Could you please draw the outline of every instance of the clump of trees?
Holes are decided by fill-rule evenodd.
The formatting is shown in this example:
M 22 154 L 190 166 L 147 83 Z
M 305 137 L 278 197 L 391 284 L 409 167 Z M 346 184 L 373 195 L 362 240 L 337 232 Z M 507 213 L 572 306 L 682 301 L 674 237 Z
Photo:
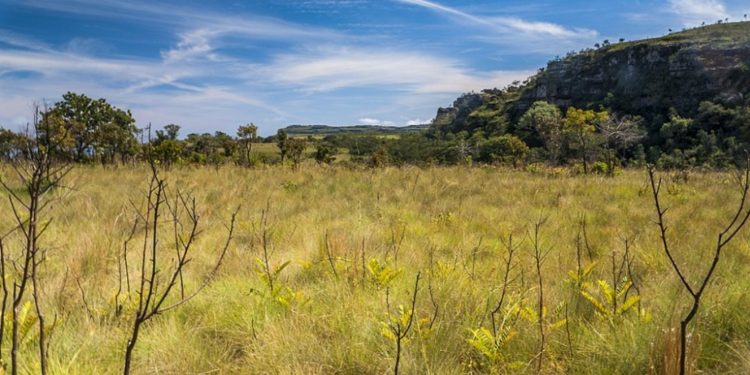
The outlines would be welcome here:
M 451 108 L 441 109 L 427 131 L 391 137 L 375 134 L 338 134 L 315 138 L 294 136 L 281 129 L 275 135 L 265 138 L 258 136 L 258 127 L 252 123 L 239 126 L 235 136 L 221 132 L 182 135 L 180 125 L 169 124 L 152 132 L 150 127 L 138 128 L 129 111 L 116 108 L 102 99 L 95 100 L 79 94 L 69 93 L 39 115 L 49 130 L 41 129 L 38 136 L 47 139 L 55 147 L 49 151 L 56 159 L 77 163 L 98 163 L 110 165 L 145 161 L 147 147 L 153 159 L 165 167 L 187 164 L 214 165 L 233 164 L 250 167 L 263 163 L 283 163 L 298 168 L 307 157 L 321 164 L 330 164 L 339 159 L 348 164 L 374 166 L 415 164 L 494 164 L 517 168 L 530 163 L 545 163 L 551 166 L 571 166 L 583 173 L 598 173 L 613 175 L 619 167 L 652 164 L 664 169 L 700 167 L 723 168 L 741 164 L 750 142 L 750 102 L 728 103 L 703 101 L 693 113 L 687 114 L 672 108 L 664 119 L 650 119 L 615 111 L 603 104 L 582 108 L 572 106 L 562 107 L 543 101 L 534 102 L 524 113 L 514 113 L 513 103 L 519 98 L 526 81 L 501 90 L 496 89 L 462 95 Z M 7 161 L 25 155 L 32 140 L 24 134 L 0 128 L 0 157 Z M 272 151 L 258 152 L 260 142 L 268 144 Z M 617 103 L 617 98 L 608 94 L 606 103 Z M 348 153 L 348 158 L 337 157 L 341 153 Z
M 663 169 L 679 169 L 696 167 L 722 169 L 742 164 L 746 150 L 750 144 L 750 101 L 733 99 L 704 101 L 691 110 L 679 110 L 671 107 L 664 116 L 658 113 L 643 117 L 623 109 L 622 99 L 610 93 L 604 101 L 577 107 L 572 105 L 560 106 L 544 101 L 535 102 L 522 112 L 514 105 L 520 98 L 519 87 L 512 86 L 503 90 L 485 90 L 479 94 L 474 93 L 466 94 L 454 102 L 453 107 L 440 109 L 435 120 L 427 133 L 427 137 L 436 141 L 451 144 L 460 155 L 468 154 L 476 161 L 490 163 L 507 162 L 508 158 L 490 158 L 490 153 L 480 151 L 488 139 L 500 136 L 516 136 L 530 148 L 523 160 L 528 163 L 546 163 L 553 166 L 578 165 L 582 172 L 603 172 L 611 174 L 620 166 L 641 166 L 649 163 Z

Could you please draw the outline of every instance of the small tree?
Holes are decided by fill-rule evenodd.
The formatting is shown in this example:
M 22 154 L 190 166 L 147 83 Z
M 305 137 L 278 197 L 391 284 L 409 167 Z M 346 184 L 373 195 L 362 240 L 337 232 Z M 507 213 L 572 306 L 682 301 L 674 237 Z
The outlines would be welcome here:
M 519 121 L 519 126 L 520 130 L 528 132 L 535 132 L 543 143 L 549 153 L 550 163 L 554 165 L 559 164 L 564 141 L 564 136 L 563 119 L 560 109 L 554 105 L 543 101 L 539 101 L 534 103 L 528 111 L 523 115 Z
M 50 220 L 44 220 L 43 213 L 50 203 L 49 193 L 59 187 L 63 178 L 71 169 L 68 164 L 54 156 L 51 152 L 59 146 L 50 142 L 64 138 L 56 132 L 64 130 L 54 125 L 47 109 L 41 113 L 36 105 L 34 111 L 33 133 L 25 135 L 31 141 L 26 143 L 27 149 L 13 161 L 12 167 L 22 187 L 20 190 L 9 185 L 5 179 L 0 179 L 0 184 L 7 193 L 12 212 L 16 225 L 13 231 L 19 231 L 21 235 L 21 254 L 8 254 L 0 238 L 0 276 L 3 288 L 2 308 L 0 326 L 5 324 L 6 303 L 9 296 L 8 283 L 11 282 L 11 374 L 17 374 L 19 366 L 18 352 L 21 341 L 21 334 L 18 330 L 29 320 L 23 321 L 23 306 L 28 300 L 29 287 L 39 326 L 38 336 L 40 373 L 46 374 L 48 369 L 47 360 L 48 339 L 47 334 L 49 328 L 42 310 L 42 285 L 39 279 L 39 269 L 45 258 L 45 252 L 40 243 L 41 237 L 50 224 Z M 0 347 L 2 344 L 4 332 L 0 327 Z M 5 266 L 7 262 L 12 265 L 8 271 Z
M 298 138 L 291 138 L 286 141 L 286 145 L 288 152 L 288 154 L 293 163 L 294 168 L 297 169 L 302 160 L 304 155 L 304 151 L 308 143 L 304 139 Z
M 281 164 L 283 164 L 289 150 L 288 145 L 288 140 L 289 140 L 287 132 L 280 128 L 277 132 L 276 139 L 277 145 L 280 151 Z
M 132 302 L 135 306 L 134 316 L 125 352 L 123 374 L 128 375 L 131 369 L 133 355 L 141 330 L 146 322 L 159 315 L 183 305 L 202 291 L 214 278 L 223 261 L 233 237 L 235 221 L 237 210 L 232 214 L 231 223 L 228 227 L 228 236 L 214 266 L 195 290 L 186 295 L 182 281 L 186 267 L 191 260 L 189 256 L 199 233 L 200 216 L 197 211 L 196 200 L 178 189 L 171 193 L 167 188 L 165 180 L 159 175 L 156 163 L 150 158 L 151 177 L 146 195 L 145 209 L 136 216 L 131 237 L 139 227 L 143 233 L 142 247 L 137 255 L 136 270 L 128 270 L 128 257 L 127 240 L 122 254 L 126 275 L 139 274 L 134 297 L 128 294 L 128 298 L 136 298 Z M 175 250 L 175 258 L 165 262 L 164 251 L 171 248 Z M 166 247 L 167 241 L 161 242 L 166 228 L 172 229 L 168 237 L 174 241 Z
M 588 164 L 588 155 L 596 144 L 595 134 L 597 125 L 606 122 L 610 115 L 605 111 L 598 112 L 591 110 L 586 110 L 578 109 L 574 107 L 569 107 L 566 113 L 565 124 L 565 131 L 572 136 L 572 138 L 579 151 L 584 173 L 588 173 L 589 169 Z
M 514 168 L 518 166 L 519 161 L 521 161 L 529 154 L 529 147 L 519 138 L 513 135 L 507 134 L 499 137 L 492 137 L 482 145 L 482 159 L 489 162 L 498 162 L 511 164 Z
M 58 144 L 58 150 L 74 160 L 80 162 L 97 159 L 103 163 L 113 163 L 118 154 L 124 161 L 135 155 L 137 127 L 130 111 L 122 110 L 112 106 L 103 99 L 91 99 L 85 95 L 69 92 L 63 95 L 63 99 L 55 104 L 45 115 L 52 126 L 52 119 L 57 122 L 57 126 L 64 128 L 66 134 L 67 142 Z
M 380 146 L 371 153 L 370 160 L 370 166 L 376 168 L 385 167 L 389 162 L 389 155 L 387 150 L 384 146 Z
M 689 281 L 684 269 L 676 260 L 668 239 L 667 226 L 665 222 L 665 214 L 668 208 L 663 208 L 660 199 L 662 180 L 656 178 L 654 168 L 649 166 L 648 171 L 657 217 L 657 224 L 659 228 L 662 247 L 674 271 L 684 288 L 690 295 L 692 299 L 692 304 L 689 311 L 680 322 L 680 332 L 679 373 L 682 375 L 686 374 L 687 326 L 696 316 L 702 297 L 716 270 L 723 250 L 735 237 L 750 219 L 750 208 L 748 202 L 748 194 L 750 190 L 750 159 L 743 174 L 740 178 L 740 198 L 737 210 L 727 226 L 718 233 L 712 259 L 707 270 L 696 286 Z
M 399 375 L 401 355 L 403 348 L 404 342 L 408 335 L 413 325 L 416 306 L 416 301 L 419 287 L 420 275 L 419 271 L 416 276 L 415 283 L 412 295 L 410 308 L 407 310 L 403 305 L 399 305 L 397 309 L 397 315 L 392 315 L 389 299 L 389 290 L 386 290 L 386 303 L 388 311 L 388 318 L 387 322 L 383 322 L 383 327 L 382 334 L 396 344 L 395 358 L 395 362 L 393 371 L 394 375 Z
M 179 161 L 184 147 L 184 144 L 177 139 L 179 134 L 180 126 L 173 124 L 165 125 L 163 130 L 156 130 L 156 139 L 150 140 L 149 151 L 150 155 L 147 155 L 147 157 L 159 162 L 168 167 Z
M 605 140 L 604 144 L 606 161 L 608 166 L 608 175 L 613 176 L 615 172 L 615 169 L 618 157 L 622 157 L 621 152 L 629 148 L 639 142 L 645 137 L 646 133 L 640 126 L 641 118 L 637 117 L 624 116 L 622 117 L 608 116 L 606 120 L 596 125 L 598 129 Z
M 250 159 L 252 145 L 257 139 L 257 126 L 252 123 L 240 126 L 238 129 L 237 133 L 243 153 L 242 156 L 242 162 L 249 166 L 251 158 Z
M 317 145 L 315 156 L 315 160 L 320 164 L 332 164 L 336 160 L 336 156 L 335 156 L 337 152 L 336 148 L 325 143 L 321 143 Z

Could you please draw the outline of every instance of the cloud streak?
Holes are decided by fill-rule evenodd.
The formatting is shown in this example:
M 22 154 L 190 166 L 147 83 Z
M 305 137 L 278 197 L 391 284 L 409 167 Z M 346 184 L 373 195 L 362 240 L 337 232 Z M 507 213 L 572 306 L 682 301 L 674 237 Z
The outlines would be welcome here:
M 512 71 L 474 72 L 462 67 L 460 63 L 448 59 L 410 52 L 350 48 L 328 50 L 312 55 L 283 55 L 263 70 L 276 81 L 299 86 L 313 92 L 324 92 L 348 87 L 377 86 L 390 86 L 396 90 L 418 94 L 461 92 L 480 89 L 489 86 L 502 87 L 516 80 L 528 77 L 532 72 L 528 71 Z
M 487 53 L 521 56 L 550 50 L 556 53 L 599 35 L 596 31 L 532 20 L 519 16 L 477 15 L 430 0 L 391 0 L 446 16 L 455 22 L 474 27 L 459 38 L 415 34 L 411 20 L 402 20 L 398 14 L 385 22 L 395 26 L 386 32 L 373 28 L 361 33 L 348 18 L 344 27 L 334 21 L 322 23 L 309 17 L 274 18 L 259 12 L 233 12 L 234 8 L 183 7 L 179 2 L 150 3 L 145 1 L 85 0 L 30 0 L 17 6 L 64 22 L 72 20 L 102 30 L 119 28 L 122 23 L 135 29 L 134 35 L 155 35 L 151 41 L 128 40 L 123 48 L 119 29 L 109 41 L 106 35 L 91 35 L 90 29 L 82 27 L 66 37 L 34 39 L 5 26 L 0 31 L 0 94 L 0 125 L 13 125 L 29 114 L 27 103 L 44 98 L 55 100 L 66 91 L 76 91 L 96 98 L 103 97 L 119 107 L 130 108 L 142 126 L 151 121 L 156 127 L 175 121 L 187 131 L 218 130 L 232 133 L 239 123 L 258 122 L 266 133 L 290 123 L 326 123 L 417 124 L 434 115 L 436 107 L 448 104 L 460 93 L 505 85 L 532 75 L 536 69 L 503 68 Z M 306 6 L 329 11 L 351 8 L 363 14 L 375 8 L 393 12 L 392 2 L 384 4 L 357 0 L 305 0 Z M 417 24 L 418 31 L 446 24 L 432 20 Z M 461 43 L 463 53 L 454 50 L 450 43 Z
M 588 29 L 573 28 L 569 28 L 553 23 L 533 21 L 529 21 L 516 17 L 485 17 L 473 15 L 469 13 L 431 1 L 423 0 L 394 0 L 398 2 L 418 6 L 451 16 L 455 16 L 460 19 L 481 26 L 489 27 L 496 32 L 502 33 L 519 33 L 527 37 L 548 37 L 564 39 L 574 38 L 592 38 L 598 35 L 596 31 Z

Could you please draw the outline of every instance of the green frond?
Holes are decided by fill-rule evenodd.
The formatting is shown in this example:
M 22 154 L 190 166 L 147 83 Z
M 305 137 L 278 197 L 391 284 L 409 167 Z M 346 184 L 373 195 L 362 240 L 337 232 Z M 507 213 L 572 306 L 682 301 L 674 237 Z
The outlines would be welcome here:
M 633 296 L 628 297 L 622 305 L 618 307 L 617 311 L 618 315 L 621 315 L 627 312 L 639 302 L 641 298 L 640 296 L 635 295 Z
M 596 309 L 598 313 L 605 315 L 609 315 L 609 310 L 595 297 L 588 292 L 584 290 L 583 290 L 579 292 L 586 300 L 590 302 L 592 306 Z
M 603 280 L 598 280 L 597 283 L 601 292 L 605 298 L 607 303 L 610 305 L 613 305 L 616 297 L 614 291 L 607 281 Z

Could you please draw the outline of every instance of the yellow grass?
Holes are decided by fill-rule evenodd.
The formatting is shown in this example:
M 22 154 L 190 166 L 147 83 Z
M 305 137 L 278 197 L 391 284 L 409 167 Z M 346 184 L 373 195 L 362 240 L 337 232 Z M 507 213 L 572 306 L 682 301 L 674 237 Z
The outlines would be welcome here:
M 231 212 L 241 204 L 235 240 L 216 280 L 190 303 L 159 316 L 146 325 L 134 355 L 136 373 L 186 374 L 190 373 L 287 374 L 381 374 L 393 371 L 395 344 L 382 334 L 388 315 L 386 295 L 394 317 L 399 304 L 408 309 L 416 273 L 422 271 L 415 322 L 405 344 L 401 366 L 403 374 L 534 373 L 539 341 L 536 321 L 519 311 L 536 308 L 537 292 L 529 231 L 539 218 L 548 218 L 541 229 L 543 249 L 551 249 L 543 265 L 547 346 L 543 358 L 543 373 L 610 374 L 614 373 L 663 374 L 674 366 L 674 339 L 670 332 L 685 312 L 689 297 L 680 287 L 659 245 L 651 196 L 645 171 L 628 171 L 614 178 L 570 177 L 562 173 L 530 173 L 492 168 L 392 168 L 369 170 L 318 167 L 310 164 L 295 172 L 289 168 L 178 168 L 163 173 L 170 185 L 192 193 L 197 200 L 202 230 L 185 274 L 187 291 L 201 283 L 221 248 Z M 57 374 L 107 374 L 120 372 L 132 316 L 113 317 L 112 299 L 118 288 L 118 259 L 137 206 L 142 203 L 149 173 L 145 167 L 113 168 L 77 167 L 64 182 L 72 188 L 54 191 L 55 203 L 43 216 L 54 221 L 41 240 L 48 257 L 43 266 L 43 292 L 48 320 L 56 316 L 60 324 L 51 332 L 50 369 Z M 749 373 L 750 318 L 748 233 L 746 229 L 727 250 L 692 327 L 691 360 L 702 373 Z M 695 283 L 707 266 L 715 236 L 735 208 L 737 189 L 730 173 L 691 174 L 687 182 L 665 175 L 664 201 L 676 256 Z M 585 216 L 595 264 L 591 280 L 611 280 L 611 252 L 623 252 L 621 237 L 633 237 L 634 271 L 643 309 L 613 319 L 600 318 L 573 285 L 567 272 L 576 270 L 576 236 L 581 218 Z M 474 329 L 491 328 L 487 313 L 498 302 L 507 251 L 500 242 L 512 233 L 519 244 L 503 315 L 510 317 L 505 326 L 516 334 L 499 350 L 501 357 L 492 361 L 469 343 Z M 270 261 L 273 266 L 292 261 L 275 282 L 283 293 L 272 297 L 254 267 L 262 252 L 255 234 L 262 209 L 268 205 L 273 232 Z M 366 264 L 373 260 L 401 273 L 387 287 L 378 286 Z M 37 373 L 35 339 L 32 332 L 22 348 L 23 372 Z M 12 226 L 12 215 L 4 202 L 0 222 L 3 233 Z M 18 249 L 17 237 L 10 237 L 6 247 Z M 568 309 L 568 324 L 554 326 Z M 2 354 L 7 363 L 9 344 L 6 336 Z M 173 255 L 165 237 L 164 259 Z M 428 327 L 437 306 L 433 327 Z

